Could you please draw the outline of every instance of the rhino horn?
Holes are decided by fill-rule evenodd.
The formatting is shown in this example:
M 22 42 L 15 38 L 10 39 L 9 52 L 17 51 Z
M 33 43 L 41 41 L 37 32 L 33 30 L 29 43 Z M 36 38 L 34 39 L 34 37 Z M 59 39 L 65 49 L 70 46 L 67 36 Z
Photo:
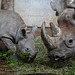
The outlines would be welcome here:
M 48 50 L 50 51 L 56 48 L 56 44 L 55 44 L 55 41 L 57 38 L 56 37 L 51 37 L 51 36 L 47 35 L 46 31 L 45 30 L 46 23 L 44 21 L 41 27 L 41 37 L 42 37 L 42 39 L 46 47 L 47 47 Z M 54 30 L 55 29 L 56 30 L 57 29 L 58 33 L 55 34 L 59 34 L 60 33 L 60 31 L 58 31 L 59 29 L 57 27 L 52 26 L 53 27 L 52 29 Z M 59 35 L 58 37 L 60 37 Z M 52 22 L 51 25 L 52 25 Z M 53 29 L 53 28 L 55 28 Z M 54 34 L 53 34 L 54 35 Z
M 50 50 L 54 48 L 54 46 L 53 39 L 55 39 L 46 34 L 45 28 L 46 24 L 44 21 L 41 27 L 41 36 L 43 41 L 45 45 L 48 49 L 49 50 L 50 48 Z
M 60 36 L 62 32 L 60 28 L 59 27 L 55 25 L 51 22 L 50 25 L 52 33 L 52 36 L 55 37 Z

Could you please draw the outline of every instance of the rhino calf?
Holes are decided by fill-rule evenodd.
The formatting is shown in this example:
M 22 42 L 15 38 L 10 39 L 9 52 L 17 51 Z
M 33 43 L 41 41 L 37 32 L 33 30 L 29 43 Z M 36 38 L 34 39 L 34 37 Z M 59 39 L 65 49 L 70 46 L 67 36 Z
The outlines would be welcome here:
M 32 29 L 33 30 L 29 33 L 27 33 L 26 28 L 27 28 L 24 22 L 20 16 L 18 16 L 20 15 L 16 13 L 16 12 L 4 10 L 0 10 L 0 40 L 2 40 L 6 47 L 10 50 L 15 50 L 13 51 L 17 52 L 17 48 L 18 48 L 19 51 L 25 53 L 30 53 L 30 56 L 29 57 L 33 60 L 35 57 L 37 53 L 37 52 L 34 45 L 34 34 L 37 29 L 37 26 L 33 26 Z M 12 58 L 16 59 L 16 56 L 11 55 Z M 16 46 L 17 43 L 17 47 Z

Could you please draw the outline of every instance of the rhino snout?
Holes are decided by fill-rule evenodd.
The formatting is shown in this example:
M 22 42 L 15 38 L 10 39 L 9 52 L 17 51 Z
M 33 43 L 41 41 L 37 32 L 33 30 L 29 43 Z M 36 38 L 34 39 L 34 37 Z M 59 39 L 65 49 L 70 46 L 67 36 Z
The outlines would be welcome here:
M 36 58 L 36 56 L 38 52 L 39 51 L 34 50 L 36 49 L 33 50 L 29 48 L 26 48 L 25 51 L 26 53 L 30 53 L 30 56 L 29 57 L 33 59 L 35 56 Z
M 35 59 L 38 52 L 37 50 L 35 53 L 36 54 L 32 54 L 29 56 L 31 61 L 33 61 Z
M 55 55 L 49 55 L 50 60 L 53 62 L 63 60 L 65 59 L 65 56 Z
M 32 60 L 35 58 L 38 52 L 38 51 L 35 50 L 37 49 L 32 50 L 34 49 L 26 48 L 25 51 L 25 53 L 30 53 L 29 58 Z
M 30 50 L 28 47 L 25 51 L 27 52 L 25 53 L 30 53 L 29 57 L 32 62 L 34 59 L 35 59 L 38 52 L 39 51 Z
M 64 52 L 65 50 L 62 51 L 60 50 L 61 51 L 57 50 L 59 51 L 53 50 L 55 51 L 51 51 L 48 55 L 50 59 L 52 62 L 64 60 L 66 59 L 66 56 Z

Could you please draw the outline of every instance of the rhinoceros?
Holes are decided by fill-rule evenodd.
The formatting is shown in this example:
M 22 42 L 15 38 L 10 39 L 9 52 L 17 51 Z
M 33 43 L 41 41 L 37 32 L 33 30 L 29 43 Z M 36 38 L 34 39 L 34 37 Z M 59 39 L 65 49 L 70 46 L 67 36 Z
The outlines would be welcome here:
M 58 1 L 54 0 L 50 2 L 50 5 L 53 10 L 56 11 L 56 16 L 58 16 L 63 12 L 66 7 L 73 8 L 75 8 L 75 0 L 56 0 Z
M 22 19 L 19 14 L 13 11 L 4 10 L 0 10 L 0 40 L 3 41 L 3 42 L 8 49 L 8 50 L 12 50 L 10 51 L 15 50 L 13 51 L 17 52 L 17 48 L 20 52 L 26 53 L 30 53 L 30 56 L 29 56 L 32 61 L 35 57 L 37 53 L 37 52 L 34 45 L 34 34 L 37 29 L 37 26 L 33 26 L 31 31 L 29 34 L 27 30 L 26 31 L 27 27 L 23 20 Z M 16 56 L 17 55 L 13 55 L 9 56 L 15 59 L 17 59 Z
M 51 60 L 51 61 L 55 61 L 64 60 L 70 57 L 75 56 L 75 9 L 68 8 L 64 10 L 60 15 L 59 17 L 58 15 L 58 26 L 53 24 L 51 21 L 50 25 L 52 34 L 52 36 L 50 36 L 46 33 L 45 29 L 46 23 L 44 22 L 42 23 L 41 30 L 41 36 L 43 41 L 45 45 L 48 50 L 48 55 Z

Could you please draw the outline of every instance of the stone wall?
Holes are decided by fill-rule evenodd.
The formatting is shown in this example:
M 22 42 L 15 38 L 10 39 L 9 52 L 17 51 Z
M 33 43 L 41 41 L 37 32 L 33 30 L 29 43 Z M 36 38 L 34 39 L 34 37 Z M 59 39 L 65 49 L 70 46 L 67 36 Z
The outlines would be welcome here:
M 54 0 L 14 0 L 14 11 L 15 11 L 20 14 L 20 15 L 23 19 L 27 26 L 31 26 L 38 25 L 36 26 L 41 27 L 42 22 L 44 22 L 45 21 L 47 25 L 45 26 L 49 27 L 50 26 L 49 23 L 52 22 L 55 24 L 57 24 L 57 19 L 56 21 L 57 17 L 55 15 L 55 10 L 54 12 L 50 6 L 50 2 Z

